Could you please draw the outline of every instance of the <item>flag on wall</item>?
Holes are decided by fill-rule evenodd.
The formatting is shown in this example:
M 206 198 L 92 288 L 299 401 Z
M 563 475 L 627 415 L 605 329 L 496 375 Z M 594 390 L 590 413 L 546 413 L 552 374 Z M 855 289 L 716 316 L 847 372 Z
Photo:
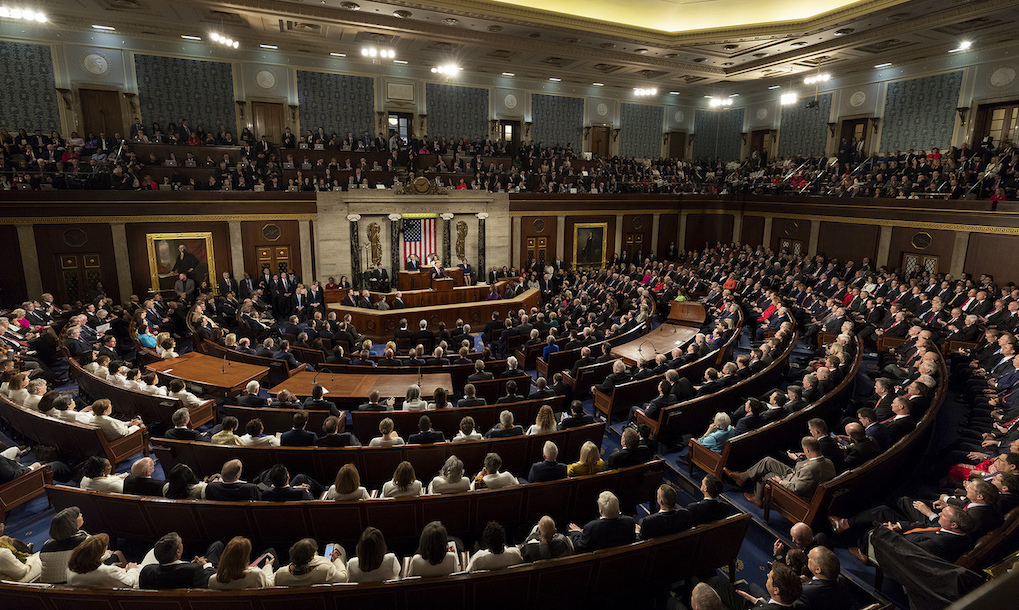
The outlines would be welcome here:
M 436 218 L 410 219 L 404 218 L 403 223 L 403 251 L 404 261 L 408 260 L 411 255 L 417 255 L 423 265 L 428 255 L 437 252 L 437 222 Z

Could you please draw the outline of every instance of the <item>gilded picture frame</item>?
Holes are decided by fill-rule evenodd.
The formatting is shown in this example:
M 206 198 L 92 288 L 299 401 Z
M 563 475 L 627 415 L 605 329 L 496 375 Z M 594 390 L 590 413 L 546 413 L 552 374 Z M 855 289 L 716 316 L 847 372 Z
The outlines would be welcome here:
M 608 223 L 603 222 L 599 223 L 574 223 L 572 262 L 573 267 L 588 265 L 605 266 L 607 251 Z
M 146 243 L 151 284 L 151 288 L 154 292 L 171 293 L 179 273 L 183 269 L 179 269 L 180 246 L 184 246 L 186 252 L 193 256 L 195 260 L 191 262 L 194 266 L 185 271 L 195 282 L 197 287 L 205 279 L 213 291 L 217 290 L 214 248 L 212 232 L 186 232 L 182 233 L 154 233 L 146 234 Z

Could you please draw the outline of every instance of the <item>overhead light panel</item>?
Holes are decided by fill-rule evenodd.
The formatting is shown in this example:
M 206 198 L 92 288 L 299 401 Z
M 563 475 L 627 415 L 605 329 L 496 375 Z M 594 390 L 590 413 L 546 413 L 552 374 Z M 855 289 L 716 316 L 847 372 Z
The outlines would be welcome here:
M 444 64 L 431 68 L 431 72 L 434 74 L 439 74 L 447 76 L 453 76 L 463 69 L 454 63 L 447 63 L 449 64 Z
M 561 78 L 554 77 L 550 77 L 549 80 L 549 81 L 556 82 L 560 82 L 561 80 Z
M 809 76 L 804 79 L 804 83 L 809 85 L 828 81 L 831 79 L 831 75 L 828 73 L 822 73 L 813 76 Z
M 214 41 L 225 46 L 235 48 L 235 49 L 239 48 L 239 42 L 224 36 L 223 36 L 218 33 L 214 32 L 210 34 L 210 38 Z
M 876 69 L 880 69 L 888 67 L 892 65 L 892 63 L 890 62 L 884 62 L 886 63 L 881 63 L 873 66 Z
M 677 96 L 681 94 L 681 92 L 677 91 L 670 91 L 669 94 L 671 95 L 675 95 Z
M 91 27 L 94 29 L 104 31 L 115 31 L 115 27 L 103 25 L 99 25 L 93 24 Z
M 393 49 L 385 48 L 377 48 L 373 46 L 362 48 L 361 52 L 363 56 L 372 58 L 393 59 L 395 58 L 395 52 Z
M 972 41 L 962 41 L 957 48 L 949 50 L 949 53 L 954 53 L 964 51 L 970 49 L 972 45 Z
M 785 93 L 781 95 L 780 100 L 781 105 L 789 105 L 797 103 L 798 97 L 794 91 L 789 93 Z
M 409 62 L 405 60 L 393 60 L 393 63 L 400 64 L 408 64 Z
M 780 87 L 780 85 L 773 85 L 768 87 L 769 90 L 773 90 L 781 88 Z
M 605 86 L 604 85 L 604 83 L 598 82 L 594 82 L 593 81 L 592 86 L 601 87 Z
M 186 35 L 181 35 L 180 38 L 187 40 L 196 41 L 200 41 L 203 39 L 202 38 L 198 36 Z
M 332 52 L 329 54 L 334 57 L 346 57 L 346 54 L 342 53 Z
M 40 23 L 44 23 L 48 20 L 45 14 L 28 9 L 20 9 L 16 8 L 0 7 L 0 18 L 4 18 L 17 19 L 25 21 L 32 21 Z
M 509 72 L 503 72 L 502 75 L 504 76 L 511 77 L 515 76 L 515 73 Z
M 260 44 L 260 48 L 264 49 L 277 50 L 278 46 L 274 45 Z

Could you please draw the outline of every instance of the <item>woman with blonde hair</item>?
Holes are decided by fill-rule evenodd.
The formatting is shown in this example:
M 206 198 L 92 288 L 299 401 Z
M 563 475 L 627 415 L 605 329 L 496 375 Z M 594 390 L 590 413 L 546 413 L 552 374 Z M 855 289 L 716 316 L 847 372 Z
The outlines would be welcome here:
M 591 441 L 587 441 L 582 445 L 579 460 L 567 466 L 567 475 L 571 477 L 597 473 L 605 470 L 605 464 L 600 455 L 600 451 L 596 444 Z
M 263 564 L 260 568 L 251 566 L 251 561 L 250 557 L 252 548 L 251 541 L 246 538 L 238 536 L 231 539 L 224 548 L 221 554 L 216 573 L 209 580 L 208 585 L 210 589 L 224 590 L 257 589 L 274 586 L 274 575 L 272 564 L 275 559 L 273 555 L 269 553 L 265 555 Z
M 370 447 L 389 447 L 393 446 L 404 445 L 405 441 L 399 435 L 394 432 L 395 425 L 392 419 L 387 417 L 382 420 L 379 424 L 379 430 L 382 435 L 372 439 L 369 444 Z
M 348 501 L 365 499 L 369 499 L 369 495 L 365 487 L 361 486 L 360 482 L 359 473 L 353 464 L 349 463 L 341 467 L 337 473 L 333 484 L 324 494 L 323 499 L 333 501 Z
M 535 422 L 526 432 L 527 435 L 534 435 L 557 431 L 557 427 L 552 409 L 549 405 L 543 405 L 537 413 Z

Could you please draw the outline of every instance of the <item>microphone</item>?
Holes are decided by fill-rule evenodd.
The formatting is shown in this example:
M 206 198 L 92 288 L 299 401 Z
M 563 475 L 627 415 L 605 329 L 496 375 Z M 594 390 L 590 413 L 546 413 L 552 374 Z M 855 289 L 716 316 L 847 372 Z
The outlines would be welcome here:
M 314 377 L 313 380 L 313 388 L 316 384 L 317 386 L 317 378 L 321 373 L 321 371 L 318 371 Z
M 419 364 L 418 371 L 418 385 L 420 388 L 422 377 L 421 367 Z
M 642 349 L 643 349 L 644 344 L 650 344 L 653 350 L 654 348 L 656 356 L 658 354 L 657 349 L 653 343 L 649 340 L 645 340 L 641 342 L 641 343 L 638 347 L 638 354 L 642 356 L 643 357 Z
M 221 374 L 225 374 L 226 372 L 225 368 L 226 368 L 227 357 L 226 354 L 224 354 L 222 363 L 222 367 Z

